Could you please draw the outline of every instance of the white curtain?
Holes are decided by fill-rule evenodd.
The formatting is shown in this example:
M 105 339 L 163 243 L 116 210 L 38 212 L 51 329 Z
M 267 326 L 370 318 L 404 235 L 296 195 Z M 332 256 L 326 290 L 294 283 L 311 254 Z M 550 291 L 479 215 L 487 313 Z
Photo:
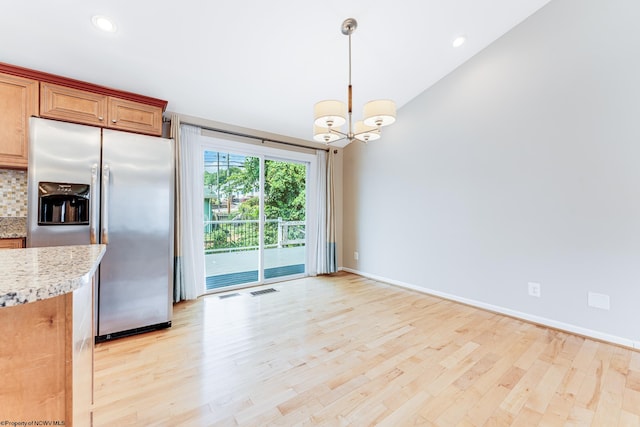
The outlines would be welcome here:
M 327 240 L 325 231 L 326 217 L 326 211 L 325 207 L 326 203 L 326 164 L 327 158 L 325 150 L 317 150 L 316 153 L 316 176 L 313 178 L 317 185 L 316 198 L 315 205 L 317 214 L 315 223 L 313 224 L 316 244 L 309 248 L 309 271 L 311 275 L 325 274 L 327 270 L 326 265 L 326 256 L 325 249 Z
M 328 153 L 323 150 L 317 150 L 318 163 L 316 181 L 318 186 L 317 197 L 317 205 L 318 209 L 316 235 L 317 244 L 316 247 L 316 268 L 310 268 L 310 271 L 314 271 L 318 274 L 329 274 L 337 271 L 336 239 L 335 224 L 333 169 L 335 150 L 331 149 Z
M 327 156 L 326 189 L 326 226 L 327 244 L 326 248 L 327 258 L 327 273 L 333 273 L 338 271 L 336 247 L 336 233 L 335 212 L 334 189 L 334 161 L 337 150 L 333 149 L 330 149 Z
M 197 298 L 204 282 L 204 259 L 196 250 L 204 247 L 202 223 L 197 223 L 192 212 L 193 206 L 199 206 L 198 202 L 199 190 L 202 186 L 202 182 L 196 182 L 196 175 L 190 169 L 200 161 L 200 147 L 199 138 L 202 131 L 199 127 L 181 124 L 178 116 L 174 115 L 171 121 L 171 136 L 174 140 L 176 161 L 175 224 L 174 302 Z

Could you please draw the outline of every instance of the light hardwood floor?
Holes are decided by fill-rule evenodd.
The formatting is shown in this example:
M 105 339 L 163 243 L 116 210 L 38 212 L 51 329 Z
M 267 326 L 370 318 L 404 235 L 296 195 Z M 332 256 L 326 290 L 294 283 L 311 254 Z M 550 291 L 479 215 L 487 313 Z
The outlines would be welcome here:
M 95 399 L 94 426 L 171 426 L 356 425 L 405 426 L 409 425 L 468 426 L 542 425 L 549 426 L 640 426 L 640 352 L 587 339 L 342 272 L 332 277 L 307 278 L 274 285 L 278 292 L 252 297 L 246 289 L 238 296 L 222 299 L 214 295 L 175 306 L 173 328 L 97 345 L 95 357 Z

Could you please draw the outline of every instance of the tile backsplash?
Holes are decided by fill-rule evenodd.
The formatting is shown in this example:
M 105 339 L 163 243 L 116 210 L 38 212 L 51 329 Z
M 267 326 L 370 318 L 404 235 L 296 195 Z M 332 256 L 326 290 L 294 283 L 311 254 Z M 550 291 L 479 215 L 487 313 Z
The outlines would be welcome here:
M 0 169 L 0 217 L 27 217 L 27 175 L 26 171 L 18 170 L 14 170 Z

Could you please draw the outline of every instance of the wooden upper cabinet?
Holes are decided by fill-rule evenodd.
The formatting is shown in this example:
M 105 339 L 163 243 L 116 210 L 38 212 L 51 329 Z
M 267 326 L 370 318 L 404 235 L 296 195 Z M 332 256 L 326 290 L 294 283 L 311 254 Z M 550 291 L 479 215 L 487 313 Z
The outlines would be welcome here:
M 42 82 L 40 90 L 40 116 L 43 117 L 62 120 L 91 125 L 106 126 L 107 102 L 107 96 L 102 95 L 58 85 Z
M 129 92 L 118 90 L 64 77 L 3 63 L 0 62 L 0 168 L 13 168 L 26 169 L 28 165 L 29 116 L 39 116 L 59 120 L 158 136 L 162 136 L 162 114 L 167 105 L 167 101 Z
M 159 136 L 162 134 L 162 108 L 113 97 L 109 97 L 108 104 L 109 120 L 108 127 L 122 130 L 142 133 Z
M 41 84 L 40 115 L 43 117 L 110 128 L 159 136 L 162 134 L 162 108 L 137 102 L 44 82 Z
M 28 162 L 28 129 L 29 117 L 38 115 L 38 81 L 31 79 L 0 73 L 0 167 L 27 169 Z

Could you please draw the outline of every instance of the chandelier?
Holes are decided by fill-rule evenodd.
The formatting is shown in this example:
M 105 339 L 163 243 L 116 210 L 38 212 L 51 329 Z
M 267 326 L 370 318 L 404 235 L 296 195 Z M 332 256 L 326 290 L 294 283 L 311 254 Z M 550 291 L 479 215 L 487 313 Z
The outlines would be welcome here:
M 358 140 L 366 143 L 381 138 L 381 127 L 394 123 L 396 118 L 396 107 L 394 101 L 385 99 L 371 101 L 364 105 L 364 120 L 352 123 L 352 94 L 351 71 L 351 36 L 357 27 L 357 21 L 351 17 L 342 22 L 341 33 L 349 37 L 349 70 L 348 93 L 348 106 L 337 100 L 326 100 L 316 103 L 314 107 L 314 140 L 328 144 L 347 138 L 348 143 Z M 345 133 L 341 128 L 348 120 L 348 127 Z

